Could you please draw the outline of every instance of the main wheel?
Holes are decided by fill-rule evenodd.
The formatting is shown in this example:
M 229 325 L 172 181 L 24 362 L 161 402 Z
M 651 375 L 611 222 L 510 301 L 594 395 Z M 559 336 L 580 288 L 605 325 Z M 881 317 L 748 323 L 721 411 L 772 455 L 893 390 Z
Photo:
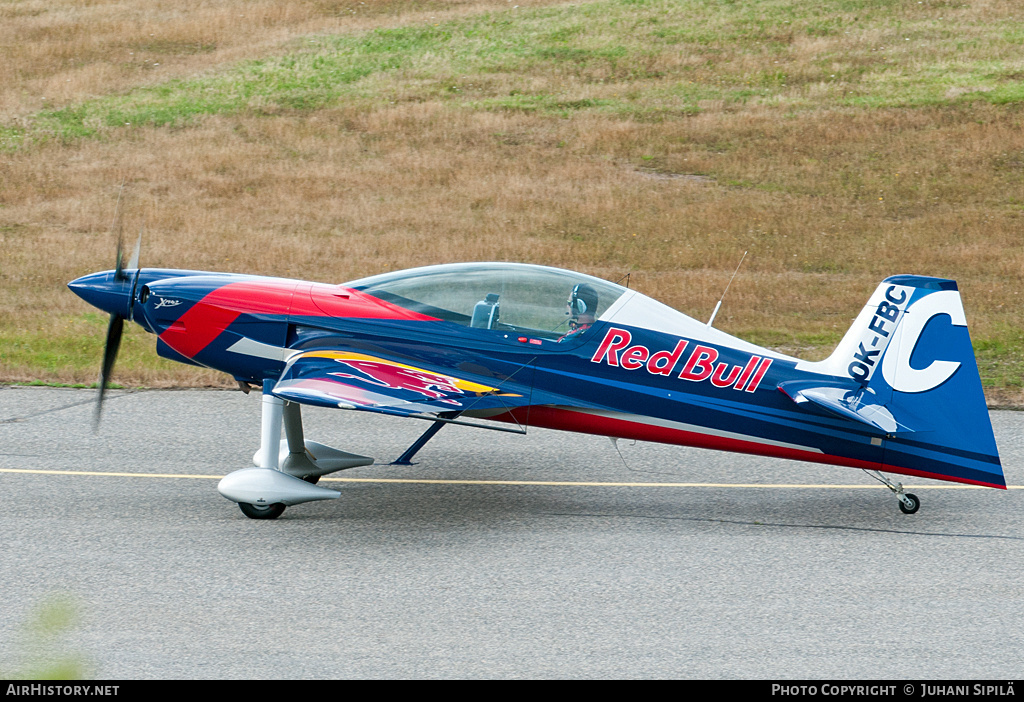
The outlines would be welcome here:
M 904 496 L 911 501 L 911 506 L 907 506 L 901 499 L 899 502 L 899 507 L 902 512 L 906 514 L 914 514 L 920 509 L 920 501 L 915 494 L 907 493 Z
M 248 517 L 252 519 L 276 519 L 284 512 L 286 505 L 282 503 L 276 503 L 268 505 L 258 505 L 241 502 L 238 505 L 242 512 Z

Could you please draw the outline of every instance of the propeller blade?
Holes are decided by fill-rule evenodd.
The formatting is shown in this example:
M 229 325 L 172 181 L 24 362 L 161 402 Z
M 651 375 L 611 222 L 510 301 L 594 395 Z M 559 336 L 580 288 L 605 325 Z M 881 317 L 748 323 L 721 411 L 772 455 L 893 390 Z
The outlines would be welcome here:
M 141 244 L 143 233 L 142 228 L 140 228 L 140 232 L 127 265 L 127 269 L 132 270 L 138 269 L 138 267 L 140 256 Z
M 98 383 L 99 388 L 94 418 L 94 430 L 98 430 L 101 416 L 103 400 L 120 346 L 124 323 L 124 318 L 115 312 L 110 315 L 100 377 Z M 118 237 L 116 255 L 116 264 L 113 279 L 118 282 L 127 281 L 129 278 L 125 271 L 123 256 L 122 214 L 120 206 L 125 184 L 124 178 L 118 193 L 118 197 L 115 207 L 115 221 Z M 129 262 L 129 269 L 137 269 L 141 242 L 141 232 Z M 136 270 L 135 279 L 132 284 L 132 294 L 138 278 L 138 271 Z M 133 302 L 129 301 L 128 314 L 131 314 Z
M 143 230 L 140 226 L 140 232 L 129 261 L 128 265 L 128 269 L 134 271 L 128 305 L 128 313 L 127 317 L 128 321 L 133 321 L 134 317 L 134 303 L 136 299 L 139 278 L 141 271 L 139 264 Z
M 111 314 L 108 329 L 101 374 L 99 380 L 99 391 L 95 414 L 95 427 L 98 428 L 105 391 L 111 375 L 120 344 L 124 320 L 116 314 Z
M 118 241 L 117 246 L 117 255 L 115 271 L 115 280 L 121 280 L 125 279 L 122 262 L 122 245 L 123 233 L 122 235 L 123 215 L 120 205 L 125 185 L 125 179 L 123 178 L 119 189 L 118 196 L 115 206 L 114 222 L 112 224 L 112 231 L 116 225 Z
M 116 261 L 114 280 L 119 281 L 127 280 L 127 276 L 124 272 L 123 259 L 123 244 L 122 239 L 119 235 L 117 246 Z

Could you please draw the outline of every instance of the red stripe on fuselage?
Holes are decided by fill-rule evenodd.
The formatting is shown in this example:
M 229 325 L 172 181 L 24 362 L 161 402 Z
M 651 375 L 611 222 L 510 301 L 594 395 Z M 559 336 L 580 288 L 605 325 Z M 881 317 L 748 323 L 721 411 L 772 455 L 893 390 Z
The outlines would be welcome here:
M 193 306 L 160 335 L 160 339 L 177 352 L 189 358 L 193 358 L 223 332 L 241 313 L 224 309 L 200 302 Z
M 292 314 L 319 316 L 326 314 L 333 317 L 398 320 L 439 321 L 437 318 L 422 314 L 352 289 L 315 283 L 310 287 L 308 297 L 304 300 L 298 300 L 303 296 L 300 292 L 293 303 Z
M 879 469 L 881 463 L 849 459 L 759 442 L 753 436 L 750 441 L 652 424 L 637 421 L 545 406 L 535 406 L 527 408 L 515 408 L 510 412 L 520 423 L 534 426 L 629 439 L 777 457 L 814 462 L 832 463 L 870 469 Z M 513 421 L 507 414 L 488 418 L 500 421 Z
M 758 455 L 872 470 L 883 470 L 890 473 L 1000 489 L 1006 489 L 1005 485 L 945 475 L 869 461 L 801 450 L 684 430 L 554 407 L 533 406 L 516 408 L 500 415 L 486 417 L 491 420 L 545 428 L 667 444 L 722 450 L 731 452 Z
M 436 319 L 384 301 L 352 289 L 324 284 L 278 279 L 257 279 L 229 283 L 211 291 L 200 302 L 249 314 L 273 314 L 301 316 L 324 316 L 358 318 L 432 320 Z
M 357 291 L 330 285 L 277 279 L 258 279 L 228 283 L 211 291 L 185 313 L 160 335 L 160 339 L 177 352 L 192 359 L 221 334 L 242 314 L 267 314 L 285 317 L 296 316 L 378 319 L 432 320 L 436 319 L 386 302 Z
M 268 314 L 287 314 L 298 282 L 282 280 L 250 280 L 226 284 L 211 291 L 188 310 L 160 335 L 160 339 L 177 352 L 192 359 L 222 333 L 243 313 Z

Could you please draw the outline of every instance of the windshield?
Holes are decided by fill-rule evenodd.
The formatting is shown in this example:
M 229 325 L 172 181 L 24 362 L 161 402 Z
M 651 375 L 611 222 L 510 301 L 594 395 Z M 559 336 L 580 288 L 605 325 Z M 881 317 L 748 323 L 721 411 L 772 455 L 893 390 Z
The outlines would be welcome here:
M 570 301 L 576 301 L 577 313 L 583 308 L 593 318 L 597 318 L 625 292 L 625 288 L 594 277 L 565 270 L 525 264 L 497 263 L 471 263 L 434 266 L 389 273 L 358 280 L 345 285 L 388 302 L 431 316 L 467 326 L 496 330 L 529 332 L 546 338 L 558 338 L 570 330 Z

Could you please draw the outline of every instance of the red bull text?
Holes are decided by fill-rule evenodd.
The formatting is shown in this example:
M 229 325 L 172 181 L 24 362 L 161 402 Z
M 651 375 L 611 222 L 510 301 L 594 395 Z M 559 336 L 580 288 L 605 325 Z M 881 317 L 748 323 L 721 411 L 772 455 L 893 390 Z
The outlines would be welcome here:
M 772 359 L 752 355 L 743 366 L 718 361 L 719 353 L 714 347 L 696 344 L 683 364 L 677 378 L 693 382 L 701 382 L 710 379 L 711 384 L 720 388 L 731 388 L 738 391 L 754 392 L 772 363 Z M 632 337 L 628 331 L 612 327 L 606 334 L 590 362 L 622 368 L 629 371 L 644 369 L 654 375 L 671 376 L 689 344 L 688 340 L 680 339 L 672 350 L 663 350 L 652 353 L 647 347 L 639 344 L 631 346 Z

